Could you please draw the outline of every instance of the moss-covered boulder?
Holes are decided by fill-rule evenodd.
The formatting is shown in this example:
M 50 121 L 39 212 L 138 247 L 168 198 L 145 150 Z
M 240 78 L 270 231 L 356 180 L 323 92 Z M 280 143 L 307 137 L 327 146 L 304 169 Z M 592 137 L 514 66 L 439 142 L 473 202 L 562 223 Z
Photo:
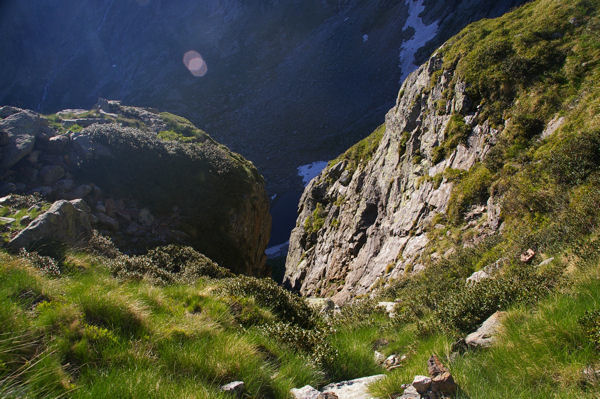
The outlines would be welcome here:
M 112 226 L 106 231 L 124 251 L 142 253 L 158 245 L 177 243 L 190 245 L 221 265 L 237 272 L 257 275 L 266 273 L 264 251 L 269 238 L 270 228 L 269 204 L 262 177 L 252 163 L 215 141 L 207 134 L 183 118 L 149 109 L 126 106 L 114 101 L 104 101 L 91 111 L 69 110 L 41 118 L 46 126 L 47 134 L 32 143 L 28 156 L 19 160 L 6 171 L 0 189 L 5 193 L 40 193 L 48 200 L 83 198 L 92 208 L 92 224 L 100 230 Z M 1 122 L 12 127 L 11 120 L 19 120 L 19 114 L 39 116 L 33 112 L 17 109 L 14 114 Z M 48 171 L 61 171 L 50 178 Z

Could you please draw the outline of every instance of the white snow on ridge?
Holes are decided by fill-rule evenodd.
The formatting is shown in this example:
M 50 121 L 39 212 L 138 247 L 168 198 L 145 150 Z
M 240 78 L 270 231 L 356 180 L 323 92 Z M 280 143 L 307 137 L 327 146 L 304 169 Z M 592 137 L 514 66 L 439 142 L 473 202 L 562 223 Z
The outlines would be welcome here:
M 404 42 L 400 50 L 400 66 L 402 73 L 400 83 L 401 85 L 408 75 L 419 66 L 414 63 L 414 56 L 417 50 L 422 47 L 437 34 L 439 26 L 438 20 L 429 25 L 425 25 L 419 15 L 425 8 L 422 0 L 406 0 L 406 3 L 409 8 L 409 15 L 403 29 L 413 28 L 415 32 L 412 38 L 408 41 Z
M 328 162 L 326 161 L 317 161 L 310 164 L 302 165 L 297 168 L 298 172 L 298 175 L 302 177 L 303 182 L 305 186 L 314 178 L 319 175 L 320 172 L 327 166 Z

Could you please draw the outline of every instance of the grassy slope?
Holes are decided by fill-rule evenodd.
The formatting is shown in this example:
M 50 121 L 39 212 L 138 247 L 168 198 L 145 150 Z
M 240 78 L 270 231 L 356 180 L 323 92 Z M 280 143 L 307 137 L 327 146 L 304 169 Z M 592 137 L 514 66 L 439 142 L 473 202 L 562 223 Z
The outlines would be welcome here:
M 112 277 L 106 259 L 84 254 L 69 254 L 62 266 L 63 274 L 55 279 L 42 274 L 24 259 L 1 253 L 0 258 L 0 396 L 5 397 L 26 388 L 30 397 L 53 397 L 67 392 L 73 397 L 219 397 L 218 385 L 238 379 L 244 380 L 252 396 L 285 397 L 290 388 L 299 385 L 320 383 L 322 375 L 315 366 L 310 364 L 304 355 L 272 342 L 255 328 L 244 329 L 240 324 L 255 325 L 278 319 L 268 307 L 259 307 L 251 297 L 214 293 L 218 280 L 202 279 L 190 284 L 177 284 L 159 287 L 144 281 L 123 281 Z M 22 350 L 15 350 L 12 340 L 23 341 Z

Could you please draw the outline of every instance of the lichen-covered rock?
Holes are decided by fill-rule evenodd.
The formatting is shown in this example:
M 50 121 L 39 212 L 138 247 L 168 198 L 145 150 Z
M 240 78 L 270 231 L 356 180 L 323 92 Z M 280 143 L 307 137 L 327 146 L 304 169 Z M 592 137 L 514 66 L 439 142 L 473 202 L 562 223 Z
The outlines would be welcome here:
M 386 377 L 382 374 L 380 375 L 369 376 L 327 385 L 320 390 L 323 392 L 327 392 L 335 394 L 341 399 L 369 399 L 373 398 L 368 389 L 369 385 Z
M 316 390 L 316 389 L 309 385 L 307 385 L 301 388 L 294 388 L 290 390 L 290 393 L 293 399 L 317 399 L 320 394 L 320 391 Z
M 8 243 L 9 247 L 15 250 L 21 248 L 30 249 L 34 249 L 38 246 L 52 242 L 58 242 L 75 246 L 85 243 L 91 235 L 91 226 L 89 208 L 78 200 L 71 201 L 61 200 L 54 203 L 49 210 L 39 216 Z
M 448 170 L 467 170 L 483 159 L 495 141 L 499 132 L 486 121 L 477 122 L 478 111 L 472 107 L 463 82 L 453 79 L 454 70 L 441 70 L 440 56 L 434 56 L 403 82 L 396 106 L 386 114 L 385 126 L 338 158 L 306 187 L 299 204 L 297 224 L 291 235 L 284 284 L 304 295 L 332 297 L 336 302 L 344 302 L 357 295 L 365 294 L 384 281 L 400 276 L 407 271 L 423 269 L 418 259 L 429 242 L 427 231 L 435 216 L 448 210 L 454 182 L 443 171 Z M 477 216 L 488 221 L 480 226 L 480 236 L 491 235 L 498 227 L 498 208 L 494 205 L 487 216 L 488 205 L 484 201 Z M 447 92 L 455 93 L 449 101 L 444 97 Z M 460 133 L 462 140 L 448 140 Z

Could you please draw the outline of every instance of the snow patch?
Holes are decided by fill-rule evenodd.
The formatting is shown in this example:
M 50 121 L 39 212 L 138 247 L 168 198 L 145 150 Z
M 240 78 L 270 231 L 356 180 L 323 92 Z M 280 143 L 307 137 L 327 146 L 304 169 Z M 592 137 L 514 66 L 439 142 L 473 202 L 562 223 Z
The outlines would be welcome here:
M 281 256 L 287 253 L 289 245 L 289 241 L 287 241 L 283 243 L 275 246 L 270 247 L 265 250 L 265 253 L 268 258 L 272 258 Z
M 404 42 L 400 50 L 400 62 L 399 66 L 402 72 L 400 83 L 401 85 L 408 75 L 418 67 L 414 62 L 414 56 L 417 50 L 422 47 L 437 34 L 439 26 L 439 20 L 429 25 L 425 25 L 423 21 L 419 16 L 425 9 L 424 0 L 406 0 L 406 4 L 409 8 L 409 15 L 403 29 L 413 28 L 415 32 L 412 38 L 408 41 Z
M 302 179 L 305 186 L 314 178 L 319 175 L 322 170 L 327 166 L 328 162 L 326 161 L 317 161 L 310 164 L 302 165 L 297 168 L 298 174 Z

